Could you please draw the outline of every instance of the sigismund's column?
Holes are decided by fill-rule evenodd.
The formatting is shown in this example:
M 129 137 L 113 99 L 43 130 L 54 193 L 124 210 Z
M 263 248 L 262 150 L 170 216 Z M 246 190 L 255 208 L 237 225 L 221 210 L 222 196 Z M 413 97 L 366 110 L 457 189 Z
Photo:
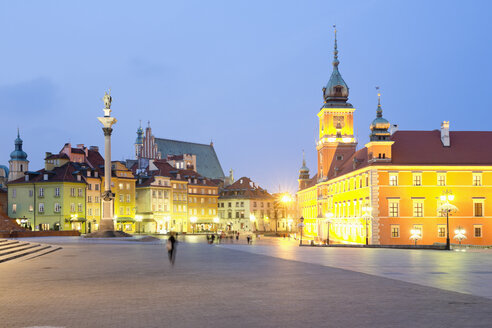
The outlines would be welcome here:
M 109 95 L 106 91 L 103 99 L 105 107 L 103 110 L 104 112 L 104 117 L 98 117 L 98 119 L 103 125 L 102 131 L 103 130 L 105 138 L 105 163 L 104 172 L 105 180 L 104 191 L 102 195 L 102 214 L 98 231 L 114 231 L 113 212 L 113 205 L 114 195 L 111 190 L 111 179 L 112 175 L 111 162 L 111 143 L 112 125 L 117 122 L 116 118 L 110 116 L 111 108 L 110 110 L 112 99 L 111 94 L 111 90 L 109 90 Z

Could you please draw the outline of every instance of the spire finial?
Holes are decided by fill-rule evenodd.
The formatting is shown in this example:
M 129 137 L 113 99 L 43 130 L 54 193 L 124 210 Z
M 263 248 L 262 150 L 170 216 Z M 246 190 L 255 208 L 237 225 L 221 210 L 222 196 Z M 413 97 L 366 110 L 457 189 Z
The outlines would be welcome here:
M 139 126 L 141 130 L 142 124 L 141 125 L 142 121 L 142 120 L 139 120 Z
M 377 117 L 382 117 L 382 109 L 380 100 L 381 94 L 379 90 L 381 88 L 378 86 L 374 87 L 376 88 L 378 97 L 378 102 L 377 113 Z
M 20 138 L 20 134 L 19 127 L 17 127 L 17 137 Z
M 336 25 L 333 25 L 334 31 L 334 58 L 333 63 L 334 67 L 337 67 L 339 63 L 338 58 L 337 41 L 337 32 Z
M 305 153 L 303 148 L 302 152 L 303 154 L 303 161 L 302 164 L 304 168 L 306 166 L 305 157 Z

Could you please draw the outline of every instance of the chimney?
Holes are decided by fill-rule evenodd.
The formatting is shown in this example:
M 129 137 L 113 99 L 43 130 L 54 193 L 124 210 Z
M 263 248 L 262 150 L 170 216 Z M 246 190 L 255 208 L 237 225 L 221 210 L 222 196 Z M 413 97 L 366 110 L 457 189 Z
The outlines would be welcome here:
M 449 121 L 443 121 L 441 125 L 441 140 L 444 147 L 449 147 L 450 145 L 449 123 Z
M 83 149 L 84 148 L 84 144 L 78 144 L 77 143 L 76 148 Z
M 399 129 L 397 124 L 392 124 L 390 127 L 390 133 L 392 136 L 395 132 L 399 131 L 397 130 Z

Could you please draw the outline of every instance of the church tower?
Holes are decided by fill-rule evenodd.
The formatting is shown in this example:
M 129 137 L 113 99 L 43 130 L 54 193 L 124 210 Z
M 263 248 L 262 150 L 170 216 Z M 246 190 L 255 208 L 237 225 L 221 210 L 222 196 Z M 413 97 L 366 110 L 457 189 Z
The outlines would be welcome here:
M 28 165 L 29 161 L 27 159 L 27 155 L 22 149 L 23 142 L 21 138 L 18 129 L 18 134 L 15 140 L 15 150 L 10 154 L 9 167 L 9 174 L 8 181 L 15 180 L 24 176 L 24 173 L 28 171 Z
M 320 110 L 318 114 L 319 120 L 319 139 L 317 144 L 318 158 L 318 181 L 325 180 L 338 170 L 341 164 L 355 152 L 357 143 L 354 137 L 353 116 L 355 109 L 348 101 L 349 89 L 342 77 L 338 69 L 339 63 L 337 46 L 336 27 L 335 30 L 334 51 L 333 70 L 329 82 L 323 90 L 324 105 Z
M 138 158 L 142 157 L 143 139 L 144 132 L 141 126 L 141 121 L 138 129 L 137 130 L 137 137 L 135 143 L 135 159 L 140 159 Z
M 306 188 L 309 182 L 309 169 L 306 165 L 304 151 L 303 152 L 303 159 L 302 166 L 299 171 L 299 177 L 298 181 L 299 185 L 298 184 L 299 189 L 297 190 L 301 190 Z
M 367 147 L 368 155 L 368 163 L 379 162 L 391 162 L 392 152 L 391 152 L 393 141 L 390 140 L 391 133 L 389 132 L 390 124 L 387 120 L 382 117 L 382 109 L 380 99 L 380 93 L 378 93 L 378 105 L 376 113 L 376 117 L 373 121 L 370 126 L 371 131 L 370 138 L 370 142 L 365 145 Z

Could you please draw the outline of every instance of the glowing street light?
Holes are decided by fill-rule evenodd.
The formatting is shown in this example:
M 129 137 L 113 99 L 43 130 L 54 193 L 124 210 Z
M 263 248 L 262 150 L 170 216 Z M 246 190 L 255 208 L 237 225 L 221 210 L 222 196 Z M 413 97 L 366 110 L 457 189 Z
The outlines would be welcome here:
M 463 239 L 467 239 L 466 238 L 465 232 L 466 233 L 465 229 L 464 229 L 459 226 L 455 231 L 455 234 L 454 239 L 458 240 L 458 241 L 461 246 L 461 242 Z
M 450 190 L 445 190 L 443 194 L 440 196 L 440 200 L 445 203 L 443 203 L 438 209 L 441 213 L 446 213 L 446 223 L 447 227 L 446 234 L 447 232 L 446 243 L 446 250 L 450 250 L 450 246 L 449 227 L 449 214 L 451 211 L 455 212 L 459 209 L 458 208 L 449 202 L 454 200 L 454 196 Z
M 364 213 L 362 216 L 363 219 L 365 219 L 366 233 L 366 245 L 368 245 L 368 220 L 374 219 L 373 218 L 372 214 L 371 216 L 372 210 L 373 209 L 369 206 L 364 206 L 363 205 L 362 210 Z
M 330 222 L 334 215 L 332 212 L 329 212 L 325 213 L 325 215 L 326 220 L 325 221 L 327 224 L 327 240 L 326 244 L 329 245 L 330 243 L 329 230 L 330 226 Z
M 195 225 L 197 221 L 197 217 L 193 216 L 194 217 L 190 217 L 190 222 L 192 223 L 193 233 L 194 235 L 195 231 Z
M 421 231 L 420 229 L 412 229 L 410 239 L 414 240 L 415 244 L 415 246 L 417 245 L 417 241 L 421 239 L 422 238 Z
M 253 227 L 254 228 L 256 227 L 256 223 L 254 222 L 256 222 L 256 218 L 254 214 L 251 214 L 250 217 L 251 225 L 252 223 Z M 252 229 L 254 231 L 255 229 Z

